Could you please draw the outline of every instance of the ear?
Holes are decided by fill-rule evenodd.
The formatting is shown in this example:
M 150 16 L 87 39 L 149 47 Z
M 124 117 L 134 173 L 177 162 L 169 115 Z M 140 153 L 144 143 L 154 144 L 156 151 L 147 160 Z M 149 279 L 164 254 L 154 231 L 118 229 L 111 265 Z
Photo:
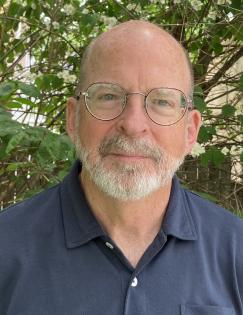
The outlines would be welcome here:
M 74 143 L 75 137 L 75 121 L 76 113 L 77 101 L 75 98 L 71 97 L 69 98 L 68 99 L 66 109 L 66 130 L 72 142 Z
M 196 143 L 201 124 L 201 115 L 199 111 L 197 110 L 193 110 L 189 112 L 188 115 L 187 119 L 188 119 L 186 128 L 187 130 L 186 134 L 187 140 L 186 138 L 187 143 L 186 150 L 186 154 L 188 154 L 192 151 L 191 150 L 195 143 Z

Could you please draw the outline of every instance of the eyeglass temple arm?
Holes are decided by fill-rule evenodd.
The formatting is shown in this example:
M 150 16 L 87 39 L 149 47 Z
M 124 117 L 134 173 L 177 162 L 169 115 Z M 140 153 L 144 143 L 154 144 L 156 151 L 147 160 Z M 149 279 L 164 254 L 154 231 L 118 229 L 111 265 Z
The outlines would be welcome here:
M 79 92 L 79 93 L 76 97 L 75 95 L 76 100 L 80 100 L 81 96 L 81 95 L 86 96 L 88 96 L 88 93 L 86 92 Z
M 187 97 L 188 110 L 192 110 L 196 108 L 195 107 L 192 99 L 189 97 L 188 99 Z

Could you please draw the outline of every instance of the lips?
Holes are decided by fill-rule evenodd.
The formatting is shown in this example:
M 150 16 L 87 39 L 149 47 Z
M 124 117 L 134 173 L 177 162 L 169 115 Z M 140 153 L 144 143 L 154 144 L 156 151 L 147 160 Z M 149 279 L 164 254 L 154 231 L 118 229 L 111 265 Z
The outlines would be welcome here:
M 128 157 L 129 159 L 129 157 L 133 158 L 131 157 L 144 158 L 150 158 L 152 157 L 147 155 L 149 154 L 144 154 L 144 152 L 134 152 L 130 153 L 132 152 L 118 151 L 110 151 L 112 152 L 108 152 L 104 155 L 113 155 L 117 156 Z
M 119 159 L 134 160 L 139 160 L 151 158 L 146 156 L 141 155 L 137 155 L 123 154 L 111 153 L 108 155 Z

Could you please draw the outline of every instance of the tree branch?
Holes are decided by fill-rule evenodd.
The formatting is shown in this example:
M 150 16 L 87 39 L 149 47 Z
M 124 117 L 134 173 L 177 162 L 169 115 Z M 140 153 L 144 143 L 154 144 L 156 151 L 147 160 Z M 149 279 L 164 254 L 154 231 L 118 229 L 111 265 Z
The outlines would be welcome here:
M 204 83 L 203 83 L 202 87 L 206 94 L 207 95 L 212 88 L 217 84 L 219 80 L 226 72 L 228 70 L 234 65 L 236 61 L 243 57 L 243 46 L 233 55 L 232 55 L 230 59 L 226 62 L 224 64 L 212 78 L 208 81 Z

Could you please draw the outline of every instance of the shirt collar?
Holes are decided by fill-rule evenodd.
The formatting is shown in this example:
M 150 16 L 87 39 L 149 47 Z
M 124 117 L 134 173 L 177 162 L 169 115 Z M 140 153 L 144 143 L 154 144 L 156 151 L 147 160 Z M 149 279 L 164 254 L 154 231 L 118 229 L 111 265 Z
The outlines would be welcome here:
M 79 161 L 76 161 L 70 172 L 60 185 L 60 195 L 63 218 L 64 229 L 66 244 L 67 248 L 72 248 L 83 245 L 93 239 L 101 236 L 105 236 L 105 233 L 91 211 L 80 184 L 79 178 L 79 174 L 81 170 L 81 165 Z M 167 235 L 171 235 L 183 240 L 196 240 L 197 238 L 195 227 L 191 216 L 189 207 L 185 195 L 184 189 L 180 186 L 179 181 L 176 176 L 173 179 L 172 187 L 169 201 L 162 227 L 163 232 Z
M 164 219 L 163 221 L 162 228 L 165 234 L 173 236 L 183 240 L 196 240 L 197 238 L 196 228 L 191 215 L 191 209 L 188 203 L 186 196 L 185 190 L 181 186 L 178 179 L 175 175 L 173 178 L 171 191 L 169 201 Z
M 67 247 L 70 248 L 76 247 L 82 245 L 95 238 L 100 236 L 105 235 L 100 225 L 94 216 L 90 209 L 79 180 L 79 174 L 81 170 L 81 165 L 79 161 L 76 161 L 71 170 L 69 174 L 65 178 L 61 184 L 60 191 L 60 195 L 63 215 L 63 219 L 65 238 Z

